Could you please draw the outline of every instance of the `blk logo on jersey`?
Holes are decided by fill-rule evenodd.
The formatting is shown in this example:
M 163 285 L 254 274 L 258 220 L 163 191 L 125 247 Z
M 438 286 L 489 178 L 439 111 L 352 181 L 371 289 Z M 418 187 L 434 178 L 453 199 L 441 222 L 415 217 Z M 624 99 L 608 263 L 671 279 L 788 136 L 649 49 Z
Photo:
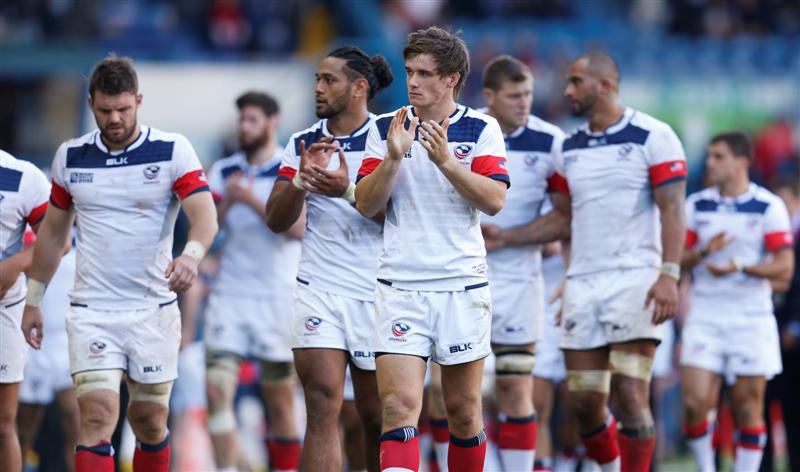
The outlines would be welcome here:
M 160 166 L 156 165 L 148 165 L 143 169 L 143 173 L 145 177 L 149 180 L 153 180 L 153 179 L 157 178 L 158 174 L 160 170 Z
M 307 331 L 312 332 L 316 331 L 322 322 L 321 318 L 315 317 L 307 317 L 305 321 L 305 327 Z
M 472 146 L 465 144 L 462 144 L 455 146 L 454 151 L 455 156 L 460 160 L 466 158 L 472 150 Z
M 128 163 L 127 157 L 113 157 L 115 158 L 110 158 L 106 159 L 106 166 L 112 166 L 127 165 Z
M 83 172 L 70 172 L 70 184 L 85 183 L 93 183 L 93 173 Z
M 106 345 L 106 344 L 100 341 L 95 341 L 90 344 L 89 348 L 90 352 L 94 353 L 95 354 L 99 354 L 103 352 L 107 346 Z

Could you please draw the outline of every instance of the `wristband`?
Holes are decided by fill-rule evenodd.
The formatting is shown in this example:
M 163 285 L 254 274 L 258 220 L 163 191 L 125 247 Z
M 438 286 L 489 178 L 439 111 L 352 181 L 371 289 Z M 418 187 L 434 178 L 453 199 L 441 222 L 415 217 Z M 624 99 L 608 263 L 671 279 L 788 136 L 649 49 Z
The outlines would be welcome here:
M 666 275 L 676 280 L 676 281 L 680 279 L 680 268 L 679 264 L 675 263 L 667 262 L 663 262 L 660 270 L 662 274 Z
M 299 189 L 304 190 L 303 185 L 306 181 L 300 176 L 299 171 L 292 179 L 292 183 L 295 187 Z
M 40 305 L 46 289 L 46 285 L 39 281 L 28 277 L 27 282 L 27 286 L 26 305 L 33 307 L 39 307 Z
M 742 263 L 737 260 L 736 258 L 732 258 L 731 261 L 735 268 L 736 272 L 743 272 L 744 267 Z
M 351 182 L 341 198 L 345 199 L 348 203 L 353 204 L 355 201 L 355 194 L 356 186 L 355 184 Z
M 182 253 L 182 255 L 188 256 L 192 258 L 199 263 L 203 258 L 206 251 L 204 246 L 200 242 L 193 240 L 189 240 L 186 244 Z

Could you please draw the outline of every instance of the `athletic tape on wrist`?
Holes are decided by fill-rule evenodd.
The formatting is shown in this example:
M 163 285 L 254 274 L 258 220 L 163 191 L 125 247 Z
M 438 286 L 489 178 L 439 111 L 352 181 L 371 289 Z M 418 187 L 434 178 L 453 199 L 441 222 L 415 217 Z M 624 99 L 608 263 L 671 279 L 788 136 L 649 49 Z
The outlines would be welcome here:
M 27 282 L 27 286 L 26 305 L 33 307 L 39 307 L 40 305 L 46 289 L 46 285 L 39 281 L 28 277 Z
M 664 262 L 661 266 L 661 273 L 666 275 L 676 280 L 680 280 L 680 268 L 679 264 L 675 263 L 668 262 Z
M 203 258 L 205 254 L 205 248 L 199 241 L 191 240 L 186 243 L 182 254 L 190 257 L 194 259 L 199 263 Z
M 292 183 L 295 187 L 299 189 L 304 190 L 303 185 L 306 181 L 301 177 L 299 173 L 297 173 L 292 179 Z
M 355 184 L 351 182 L 348 187 L 347 189 L 341 197 L 351 204 L 355 202 L 355 194 L 356 186 Z

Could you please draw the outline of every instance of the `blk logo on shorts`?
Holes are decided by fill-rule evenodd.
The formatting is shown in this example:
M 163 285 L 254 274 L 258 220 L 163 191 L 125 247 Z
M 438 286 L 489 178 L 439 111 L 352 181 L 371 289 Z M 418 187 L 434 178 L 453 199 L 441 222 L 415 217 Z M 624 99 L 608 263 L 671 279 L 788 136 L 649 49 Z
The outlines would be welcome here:
M 102 353 L 105 349 L 106 348 L 106 344 L 100 341 L 95 341 L 90 344 L 89 348 L 90 352 L 95 353 L 93 354 L 98 354 Z
M 7 364 L 4 364 L 0 365 L 0 372 L 8 372 L 8 366 Z
M 565 324 L 565 328 L 567 332 L 568 332 L 572 331 L 575 327 L 576 326 L 576 322 L 573 320 L 568 320 Z
M 366 351 L 354 351 L 353 353 L 353 357 L 356 358 L 368 358 L 375 357 L 375 353 L 374 352 Z
M 305 326 L 306 330 L 312 332 L 316 331 L 322 322 L 321 318 L 315 317 L 308 317 L 305 321 Z
M 146 366 L 143 368 L 143 372 L 146 373 L 156 373 L 163 372 L 163 368 L 162 365 L 155 365 L 153 366 Z
M 473 349 L 472 347 L 472 343 L 463 343 L 461 344 L 460 344 L 449 346 L 449 351 L 452 355 L 453 354 L 461 352 L 465 352 Z

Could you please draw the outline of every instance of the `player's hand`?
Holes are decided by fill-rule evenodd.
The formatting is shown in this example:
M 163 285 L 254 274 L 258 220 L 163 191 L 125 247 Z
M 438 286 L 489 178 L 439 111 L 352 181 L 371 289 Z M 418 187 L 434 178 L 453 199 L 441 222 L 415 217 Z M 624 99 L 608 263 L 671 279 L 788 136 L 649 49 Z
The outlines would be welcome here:
M 733 259 L 731 259 L 728 264 L 720 265 L 709 262 L 705 264 L 707 268 L 711 274 L 717 277 L 722 277 L 734 273 L 738 271 L 737 265 Z
M 334 198 L 342 197 L 350 185 L 349 172 L 347 162 L 343 150 L 338 148 L 339 166 L 336 170 L 328 170 L 313 164 L 301 171 L 300 175 L 304 180 L 303 188 L 311 192 Z
M 26 342 L 34 349 L 41 349 L 43 337 L 43 319 L 42 314 L 39 308 L 26 305 L 24 308 L 23 316 L 21 326 Z
M 734 240 L 734 236 L 728 239 L 725 238 L 725 232 L 720 232 L 711 239 L 706 247 L 705 252 L 710 255 L 718 252 L 723 249 Z
M 449 126 L 449 118 L 446 118 L 441 126 L 433 120 L 426 121 L 421 124 L 420 137 L 419 142 L 427 150 L 429 159 L 438 166 L 452 159 L 448 145 L 447 130 Z
M 499 226 L 488 223 L 481 223 L 481 229 L 485 245 L 486 251 L 491 252 L 503 248 L 505 245 L 505 240 L 503 237 L 503 231 Z
M 192 286 L 197 277 L 198 269 L 197 270 L 198 262 L 193 258 L 186 255 L 180 255 L 170 263 L 165 272 L 165 277 L 169 279 L 169 289 L 174 292 L 183 292 Z
M 4 297 L 8 290 L 12 288 L 16 283 L 21 273 L 21 269 L 14 263 L 14 259 L 10 258 L 0 262 L 0 300 Z
M 313 164 L 324 169 L 328 167 L 332 155 L 339 147 L 338 141 L 334 141 L 332 137 L 327 136 L 314 143 L 307 147 L 305 141 L 301 140 L 299 144 L 300 156 L 300 164 L 299 169 L 301 172 Z
M 412 145 L 414 140 L 416 129 L 420 121 L 416 116 L 411 119 L 409 128 L 405 129 L 405 123 L 408 113 L 408 109 L 404 107 L 398 110 L 390 124 L 387 136 L 387 157 L 393 160 L 400 161 Z
M 562 278 L 562 279 L 555 288 L 551 296 L 546 303 L 551 304 L 559 302 L 559 307 L 556 313 L 555 318 L 555 326 L 559 326 L 561 325 L 563 309 L 563 295 L 565 287 L 566 282 L 566 278 Z
M 652 321 L 656 326 L 672 318 L 676 315 L 678 300 L 678 293 L 677 280 L 665 274 L 661 274 L 657 280 L 652 286 L 647 294 L 644 306 L 646 310 L 654 302 Z
M 238 202 L 246 202 L 254 198 L 253 189 L 254 180 L 252 179 L 245 181 L 244 176 L 241 172 L 238 172 L 230 176 L 225 183 L 226 191 L 226 196 L 232 200 Z

